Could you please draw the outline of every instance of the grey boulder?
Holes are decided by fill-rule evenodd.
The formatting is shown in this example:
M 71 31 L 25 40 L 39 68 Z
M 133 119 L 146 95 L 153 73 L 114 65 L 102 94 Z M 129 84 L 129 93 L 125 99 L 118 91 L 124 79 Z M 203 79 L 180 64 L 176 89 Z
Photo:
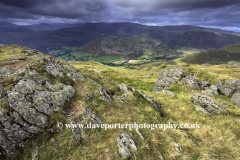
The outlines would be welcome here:
M 219 93 L 224 95 L 227 96 L 231 97 L 236 91 L 240 91 L 240 80 L 228 80 L 230 81 L 222 82 L 217 82 L 216 87 L 217 85 Z
M 235 104 L 240 107 L 240 92 L 235 92 L 231 98 L 231 101 Z
M 169 68 L 171 69 L 165 68 L 164 68 L 162 72 L 159 74 L 159 78 L 156 83 L 156 85 L 153 90 L 155 92 L 171 87 L 171 84 L 177 81 L 182 79 L 182 78 L 186 77 L 187 73 L 187 72 L 182 69 L 181 68 L 176 66 L 177 67 Z
M 216 102 L 214 100 L 207 96 L 194 92 L 193 96 L 191 97 L 191 101 L 192 101 L 196 109 L 201 111 L 206 114 L 210 116 L 215 115 L 217 115 L 223 113 L 229 112 L 229 110 L 223 107 L 223 106 Z
M 132 156 L 132 152 L 131 152 L 130 148 L 136 151 L 137 151 L 137 148 L 133 140 L 125 130 L 123 130 L 122 134 L 117 139 L 119 151 L 119 154 L 125 159 L 126 159 Z
M 112 101 L 111 97 L 110 97 L 104 89 L 100 88 L 99 87 L 99 91 L 101 95 L 101 98 L 105 101 L 109 103 L 113 102 Z

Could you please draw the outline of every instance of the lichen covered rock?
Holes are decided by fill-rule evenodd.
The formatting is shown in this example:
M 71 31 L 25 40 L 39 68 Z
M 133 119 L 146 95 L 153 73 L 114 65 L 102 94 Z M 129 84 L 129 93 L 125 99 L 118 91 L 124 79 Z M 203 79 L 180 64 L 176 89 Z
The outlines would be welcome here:
M 132 156 L 132 152 L 131 152 L 130 148 L 136 151 L 137 151 L 137 148 L 133 140 L 125 130 L 123 130 L 122 134 L 118 137 L 120 138 L 117 138 L 118 143 L 119 153 L 124 159 L 126 159 Z
M 166 90 L 160 90 L 162 91 L 158 91 L 154 93 L 166 94 L 171 96 L 175 96 L 177 95 L 173 92 Z
M 196 109 L 201 111 L 210 116 L 215 115 L 221 114 L 222 113 L 229 112 L 229 110 L 225 108 L 220 104 L 216 102 L 209 97 L 198 93 L 194 92 L 193 96 L 191 97 L 191 101 L 193 102 Z
M 64 74 L 65 72 L 68 77 L 69 77 L 75 82 L 79 80 L 81 80 L 85 79 L 84 75 L 81 73 L 77 71 L 71 66 L 67 64 L 63 63 L 56 59 L 44 58 L 41 59 L 43 60 L 41 61 L 46 62 L 46 70 L 48 73 L 53 75 L 54 76 L 61 76 L 59 77 L 64 78 Z
M 113 99 L 119 100 L 123 102 L 126 97 L 127 97 L 127 93 L 122 94 L 121 96 L 117 96 L 115 95 L 114 94 Z
M 231 97 L 236 91 L 240 91 L 240 80 L 228 80 L 230 81 L 222 82 L 217 82 L 216 87 L 217 85 L 219 93 L 224 95 L 227 96 Z
M 70 123 L 72 126 L 72 131 L 77 141 L 80 142 L 81 140 L 82 129 L 78 127 L 75 121 L 73 120 L 72 119 Z
M 2 69 L 0 69 L 0 78 L 3 77 L 10 77 L 12 71 L 8 69 L 4 68 Z
M 207 90 L 203 90 L 200 92 L 206 95 L 214 97 L 215 96 L 215 92 L 214 91 L 210 89 L 205 89 Z
M 26 95 L 22 93 L 19 91 L 9 91 L 8 89 L 8 97 L 7 99 L 9 103 L 9 106 L 14 110 L 19 113 L 20 116 L 24 118 L 24 120 L 31 124 L 37 125 L 38 126 L 44 128 L 47 126 L 47 116 L 39 112 L 33 107 L 32 108 L 32 103 L 30 102 L 26 99 Z
M 99 88 L 99 91 L 101 95 L 101 98 L 105 101 L 109 103 L 113 102 L 112 101 L 112 99 L 111 98 L 103 88 Z
M 38 156 L 39 146 L 36 146 L 33 152 L 32 153 L 32 160 L 39 160 L 39 154 Z
M 95 114 L 93 114 L 89 117 L 95 122 L 93 123 L 98 124 L 99 127 L 103 124 L 101 119 Z
M 48 116 L 52 115 L 58 110 L 63 108 L 65 102 L 70 100 L 74 96 L 75 88 L 71 86 L 60 83 L 50 84 L 52 83 L 46 83 L 46 85 L 41 85 L 45 83 L 42 81 L 37 81 L 33 79 L 18 80 L 20 81 L 16 85 L 7 90 L 7 97 L 6 99 L 9 106 L 9 113 L 5 113 L 4 109 L 0 107 L 0 121 L 4 127 L 1 131 L 0 145 L 3 149 L 2 154 L 3 154 L 10 158 L 18 152 L 17 149 L 22 147 L 23 142 L 29 138 L 34 134 L 38 133 L 48 126 Z
M 0 101 L 5 96 L 3 95 L 3 87 L 1 86 L 1 83 L 0 83 Z M 0 81 L 1 82 L 1 81 Z
M 159 74 L 159 78 L 156 83 L 156 85 L 153 90 L 155 92 L 171 87 L 171 84 L 177 81 L 182 79 L 182 78 L 186 77 L 187 73 L 186 75 L 187 72 L 182 69 L 181 68 L 176 66 L 177 67 L 174 67 L 169 69 L 167 68 L 163 69 L 163 71 Z
M 240 107 L 240 92 L 235 92 L 231 98 L 231 101 L 235 104 Z
M 92 119 L 94 123 L 98 125 L 100 127 L 103 123 L 101 119 L 99 118 L 97 114 L 92 114 L 91 109 L 89 108 L 84 108 L 85 113 L 89 116 L 88 117 Z M 85 120 L 85 117 L 84 118 Z
M 195 90 L 202 90 L 202 82 L 195 77 L 188 76 L 185 78 L 182 79 L 185 80 L 187 87 L 191 88 Z
M 124 92 L 130 92 L 130 90 L 126 84 L 122 83 L 120 84 L 118 84 L 118 86 L 120 89 L 121 90 Z
M 63 108 L 64 104 L 65 101 L 69 101 L 72 96 L 73 98 L 75 91 L 74 87 L 65 85 L 59 83 L 58 87 L 63 87 L 63 89 L 57 88 L 55 83 L 55 87 L 53 84 L 52 90 L 56 92 L 44 91 L 40 91 L 36 90 L 33 96 L 33 101 L 36 105 L 37 106 L 36 108 L 38 111 L 43 113 L 47 115 L 53 115 L 54 113 L 55 112 Z
M 158 112 L 160 111 L 159 107 L 161 106 L 155 101 L 143 92 L 139 90 L 136 91 L 141 94 L 144 98 L 152 104 Z

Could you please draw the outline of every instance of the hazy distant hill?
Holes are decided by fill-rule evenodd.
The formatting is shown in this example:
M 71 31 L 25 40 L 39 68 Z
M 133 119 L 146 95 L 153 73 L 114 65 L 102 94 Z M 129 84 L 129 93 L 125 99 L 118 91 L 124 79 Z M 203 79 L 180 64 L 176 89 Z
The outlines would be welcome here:
M 17 28 L 20 27 L 16 25 L 8 22 L 4 22 L 0 21 L 0 27 L 13 27 Z
M 58 29 L 67 28 L 74 27 L 78 27 L 82 25 L 82 23 L 73 24 L 57 23 L 50 24 L 44 23 L 39 23 L 41 24 L 37 24 L 31 25 L 23 26 L 24 28 L 36 31 L 54 31 Z
M 33 31 L 33 30 L 23 27 L 10 23 L 6 22 L 1 22 L 0 20 L 0 32 L 26 32 Z
M 31 32 L 32 30 L 25 28 L 21 28 L 7 27 L 0 27 L 0 32 Z

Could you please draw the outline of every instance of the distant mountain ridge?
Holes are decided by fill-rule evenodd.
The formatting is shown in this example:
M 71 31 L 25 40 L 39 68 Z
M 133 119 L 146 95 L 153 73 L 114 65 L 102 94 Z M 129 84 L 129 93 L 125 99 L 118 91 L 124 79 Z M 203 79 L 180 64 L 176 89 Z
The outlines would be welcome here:
M 221 38 L 221 36 L 215 36 L 218 34 L 222 35 L 225 34 L 229 35 L 224 37 L 229 39 L 225 41 L 221 39 L 213 48 L 220 46 L 221 47 L 232 44 L 240 43 L 239 33 L 235 32 L 228 31 L 224 31 L 216 29 L 183 25 L 185 26 L 147 26 L 135 23 L 122 23 L 85 23 L 78 27 L 70 28 L 64 28 L 53 31 L 32 31 L 34 27 L 29 31 L 23 32 L 18 31 L 12 32 L 0 32 L 0 43 L 7 44 L 16 44 L 25 46 L 39 50 L 44 53 L 48 53 L 48 49 L 57 49 L 63 47 L 77 47 L 85 45 L 92 40 L 96 40 L 103 37 L 112 36 L 118 36 L 122 38 L 126 38 L 145 33 L 152 36 L 151 38 L 159 40 L 169 46 L 174 45 L 180 45 L 184 46 L 187 45 L 191 46 L 193 44 L 189 43 L 186 43 L 188 38 L 192 38 L 190 42 L 192 41 L 196 43 L 193 45 L 198 45 L 198 41 L 192 37 L 196 34 L 192 31 L 202 32 L 201 36 L 206 35 L 206 36 L 210 35 L 209 39 L 216 37 Z M 186 38 L 184 42 L 181 42 L 182 38 Z M 192 36 L 188 33 L 194 33 Z M 215 42 L 213 40 L 212 44 Z
M 39 23 L 41 24 L 36 24 L 32 25 L 22 26 L 25 28 L 36 31 L 53 31 L 64 28 L 77 27 L 81 26 L 83 23 L 70 24 L 60 23 L 55 23 L 51 24 L 45 23 Z
M 17 29 L 19 29 L 23 30 L 25 29 L 27 31 L 54 31 L 58 29 L 74 27 L 78 27 L 82 25 L 83 23 L 68 24 L 66 23 L 51 23 L 53 24 L 46 23 L 42 23 L 30 25 L 16 25 L 12 23 L 6 22 L 1 22 L 0 20 L 0 28 L 14 28 L 16 29 L 15 31 L 19 31 Z M 1 29 L 0 31 L 1 33 Z M 14 33 L 14 29 L 13 31 Z

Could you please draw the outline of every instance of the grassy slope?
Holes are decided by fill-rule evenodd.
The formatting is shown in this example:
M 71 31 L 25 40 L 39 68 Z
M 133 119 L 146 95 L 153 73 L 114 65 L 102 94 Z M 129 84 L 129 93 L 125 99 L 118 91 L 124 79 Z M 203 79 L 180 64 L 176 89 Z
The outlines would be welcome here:
M 227 51 L 231 53 L 240 53 L 240 44 L 233 44 L 235 45 L 230 45 L 222 48 L 222 49 Z
M 183 58 L 182 59 L 183 62 L 192 63 L 199 63 L 197 64 L 205 63 L 209 63 L 216 64 L 225 63 L 228 61 L 239 61 L 240 59 L 240 44 L 233 44 L 235 45 L 230 45 L 222 48 L 208 51 L 199 53 L 198 54 L 190 55 L 187 56 Z
M 76 94 L 71 103 L 66 104 L 68 112 L 75 111 L 78 113 L 80 119 L 82 119 L 81 114 L 83 111 L 83 107 L 90 107 L 94 113 L 95 111 L 105 124 L 119 123 L 128 124 L 135 122 L 139 124 L 147 123 L 152 124 L 166 123 L 170 122 L 174 124 L 200 124 L 200 129 L 179 129 L 175 130 L 169 129 L 165 130 L 161 129 L 149 130 L 151 129 L 139 129 L 145 138 L 145 142 L 142 142 L 139 136 L 134 129 L 127 131 L 136 143 L 138 150 L 131 159 L 151 160 L 160 159 L 160 155 L 167 159 L 236 159 L 240 157 L 239 149 L 240 147 L 239 121 L 240 117 L 240 108 L 230 102 L 229 98 L 224 96 L 218 96 L 213 99 L 222 104 L 225 101 L 229 102 L 232 106 L 223 106 L 230 110 L 230 114 L 216 116 L 211 118 L 195 110 L 193 105 L 190 99 L 195 91 L 184 86 L 174 85 L 170 90 L 174 91 L 177 95 L 176 97 L 153 93 L 152 90 L 158 78 L 156 74 L 162 70 L 164 66 L 159 63 L 142 65 L 139 70 L 120 67 L 111 67 L 95 62 L 79 62 L 70 64 L 85 74 L 92 77 L 102 85 L 110 86 L 110 90 L 114 90 L 113 86 L 119 83 L 125 83 L 131 87 L 135 87 L 143 91 L 162 105 L 162 113 L 165 115 L 161 118 L 151 105 L 140 97 L 142 96 L 129 94 L 127 98 L 124 102 L 114 101 L 110 104 L 106 103 L 105 101 L 101 100 L 97 85 L 88 80 L 80 81 L 74 85 L 76 88 Z M 123 129 L 116 129 L 100 130 L 92 129 L 86 130 L 86 135 L 84 136 L 81 144 L 77 143 L 70 129 L 65 128 L 62 134 L 53 135 L 46 132 L 39 135 L 32 141 L 28 143 L 26 147 L 16 159 L 31 159 L 31 154 L 36 145 L 40 145 L 39 156 L 40 160 L 46 160 L 57 159 L 61 160 L 90 159 L 123 159 L 118 155 L 117 138 Z M 198 77 L 201 80 L 206 80 L 214 84 L 218 81 L 225 81 L 231 79 L 240 79 L 240 71 L 236 68 L 222 68 L 218 66 L 211 66 L 191 65 L 184 68 L 194 73 L 198 69 L 204 69 L 207 71 L 201 71 Z M 21 47 L 13 46 L 7 48 L 1 49 L 0 59 L 4 61 L 6 57 L 13 56 L 26 56 L 20 54 Z M 53 123 L 60 121 L 67 121 L 69 124 L 69 118 L 66 117 L 67 113 L 59 112 L 49 120 Z M 93 92 L 96 98 L 90 102 L 86 100 L 85 95 Z M 99 73 L 112 80 L 109 82 L 102 79 L 97 75 L 92 73 L 91 70 Z M 173 145 L 173 141 L 181 145 L 182 152 L 176 151 Z M 58 142 L 58 146 L 53 146 L 50 141 L 53 136 Z M 153 73 L 148 80 L 137 75 L 147 75 L 151 72 Z M 179 65 L 183 63 L 177 59 L 174 62 Z M 5 61 L 4 64 L 11 63 L 10 61 Z M 14 54 L 11 50 L 18 50 Z M 1 63 L 1 68 L 5 67 Z
M 132 70 L 121 67 L 111 67 L 94 62 L 73 63 L 72 65 L 84 73 L 93 77 L 101 83 L 110 86 L 119 83 L 125 83 L 130 86 L 134 86 L 138 89 L 140 89 L 163 105 L 162 106 L 164 117 L 161 118 L 152 107 L 146 102 L 131 95 L 131 93 L 123 103 L 115 101 L 110 105 L 98 98 L 91 102 L 86 102 L 84 95 L 93 92 L 98 97 L 97 86 L 87 80 L 80 82 L 76 85 L 77 91 L 77 96 L 70 106 L 80 114 L 83 107 L 89 107 L 97 113 L 104 123 L 108 124 L 115 123 L 151 123 L 155 124 L 171 122 L 177 124 L 193 124 L 199 122 L 201 129 L 190 129 L 186 130 L 180 129 L 175 130 L 169 129 L 165 130 L 159 129 L 154 130 L 146 129 L 140 129 L 146 140 L 143 144 L 135 130 L 128 131 L 136 143 L 138 150 L 132 159 L 160 159 L 160 154 L 166 159 L 232 159 L 240 157 L 239 150 L 240 139 L 239 128 L 240 109 L 229 101 L 225 96 L 218 96 L 215 100 L 223 105 L 223 100 L 228 102 L 232 105 L 227 107 L 231 113 L 227 115 L 221 115 L 211 118 L 195 110 L 190 100 L 194 91 L 184 86 L 180 86 L 174 85 L 171 90 L 178 94 L 175 98 L 165 95 L 152 93 L 152 90 L 158 77 L 156 75 L 163 68 L 157 66 L 143 70 Z M 97 131 L 95 129 L 87 130 L 87 134 L 83 139 L 82 144 L 78 144 L 72 134 L 70 129 L 66 129 L 63 134 L 54 136 L 59 142 L 59 146 L 55 147 L 51 145 L 49 140 L 43 137 L 44 141 L 38 142 L 34 140 L 33 145 L 41 144 L 40 153 L 41 159 L 122 159 L 118 154 L 117 142 L 116 139 L 121 132 L 121 129 L 113 129 Z M 209 81 L 215 83 L 220 80 L 224 81 L 228 79 L 240 79 L 240 72 L 236 69 L 224 69 L 217 66 L 210 66 L 190 65 L 187 70 L 206 69 L 199 79 Z M 103 75 L 113 80 L 112 82 L 107 82 L 100 79 L 97 75 L 92 74 L 87 70 L 93 70 L 99 73 L 101 70 Z M 22 158 L 30 157 L 33 147 L 25 150 Z M 148 75 L 150 71 L 155 74 L 148 79 L 139 78 L 138 74 Z M 182 152 L 177 152 L 173 146 L 173 142 L 179 143 L 182 148 Z

